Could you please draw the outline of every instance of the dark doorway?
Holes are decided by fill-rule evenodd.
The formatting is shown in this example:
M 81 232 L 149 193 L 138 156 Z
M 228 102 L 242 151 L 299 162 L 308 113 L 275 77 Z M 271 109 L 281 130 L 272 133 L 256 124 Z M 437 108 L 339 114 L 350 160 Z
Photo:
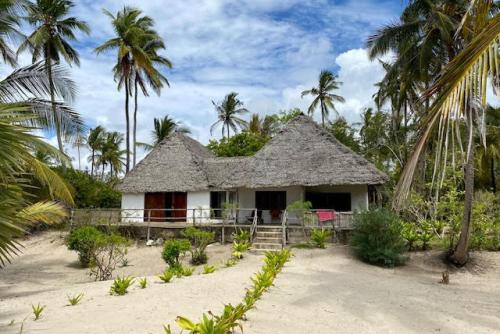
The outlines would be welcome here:
M 153 193 L 145 193 L 145 220 L 148 221 L 148 217 L 150 217 L 149 221 L 185 221 L 187 216 L 187 192 L 157 192 Z
M 212 191 L 210 194 L 210 208 L 214 210 L 213 212 L 214 218 L 221 218 L 222 216 L 222 210 L 226 201 L 226 192 L 224 191 Z
M 271 216 L 271 220 L 276 220 L 280 219 L 282 211 L 286 209 L 286 191 L 255 191 L 255 203 L 259 218 L 262 222 L 262 210 L 268 210 Z
M 332 209 L 339 212 L 351 212 L 351 193 L 328 193 L 310 192 L 306 192 L 305 197 L 306 201 L 311 202 L 313 209 Z

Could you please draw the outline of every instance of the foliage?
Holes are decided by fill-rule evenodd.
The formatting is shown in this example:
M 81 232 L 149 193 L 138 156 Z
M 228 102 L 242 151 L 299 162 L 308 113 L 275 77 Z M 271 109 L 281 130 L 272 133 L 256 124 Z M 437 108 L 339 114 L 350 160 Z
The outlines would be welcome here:
M 118 277 L 114 280 L 112 285 L 110 289 L 110 294 L 113 295 L 124 295 L 128 292 L 128 288 L 133 284 L 135 278 L 131 277 L 127 276 L 128 277 Z
M 326 244 L 327 240 L 331 238 L 332 235 L 330 231 L 326 229 L 317 229 L 315 228 L 311 230 L 311 242 L 317 247 L 322 249 L 326 248 Z
M 184 255 L 188 251 L 192 248 L 189 240 L 183 239 L 172 239 L 165 241 L 162 253 L 162 257 L 169 266 L 171 268 L 175 268 L 180 267 L 180 257 Z
M 389 210 L 382 208 L 364 211 L 354 215 L 354 223 L 355 227 L 352 236 L 351 243 L 357 255 L 360 259 L 369 263 L 391 267 L 397 265 L 403 264 L 406 260 L 403 254 L 406 247 L 405 242 L 401 235 L 403 229 L 403 225 L 397 216 Z
M 252 287 L 247 290 L 243 301 L 235 306 L 230 304 L 226 304 L 221 314 L 217 315 L 210 312 L 202 315 L 200 322 L 196 323 L 185 317 L 178 316 L 176 322 L 181 328 L 189 333 L 196 334 L 225 334 L 234 332 L 235 328 L 243 329 L 240 321 L 244 319 L 246 312 L 254 307 L 255 303 L 262 295 L 266 291 L 271 287 L 276 276 L 280 271 L 291 256 L 289 249 L 284 249 L 280 251 L 266 252 L 263 268 L 252 277 Z M 172 334 L 171 326 L 164 326 L 164 330 L 165 334 Z
M 224 137 L 219 140 L 211 139 L 206 147 L 218 157 L 252 156 L 258 151 L 268 142 L 269 138 L 260 134 L 257 134 L 246 131 L 241 132 L 230 137 Z
M 164 283 L 169 283 L 175 274 L 174 270 L 166 269 L 163 273 L 158 276 Z
M 83 299 L 84 295 L 85 294 L 81 293 L 76 295 L 70 296 L 68 294 L 68 302 L 70 306 L 74 306 L 80 303 L 81 300 Z
M 182 267 L 182 276 L 192 276 L 193 273 L 195 269 L 194 267 Z
M 188 227 L 182 232 L 183 236 L 187 238 L 191 243 L 191 248 L 190 250 L 192 258 L 191 259 L 191 263 L 197 265 L 206 263 L 208 259 L 206 252 L 206 248 L 210 243 L 214 241 L 214 234 L 215 233 L 201 230 L 194 227 Z
M 139 285 L 141 289 L 145 289 L 147 287 L 148 283 L 148 281 L 146 277 L 143 277 L 138 280 Z
M 238 261 L 238 260 L 234 258 L 231 258 L 225 261 L 225 266 L 227 267 L 231 267 L 235 265 Z
M 303 201 L 299 200 L 292 203 L 287 206 L 287 211 L 307 211 L 312 209 L 312 203 L 309 201 Z
M 245 229 L 237 229 L 232 235 L 233 241 L 237 243 L 241 243 L 248 244 L 250 243 L 250 231 Z
M 349 124 L 344 117 L 338 117 L 335 121 L 331 122 L 328 129 L 331 134 L 338 140 L 343 144 L 350 148 L 354 151 L 359 153 L 361 149 L 359 144 L 355 136 L 356 131 L 355 128 L 350 125 Z
M 470 248 L 473 250 L 483 250 L 496 251 L 500 250 L 500 194 L 496 194 L 485 192 L 476 192 L 474 200 L 475 200 L 472 212 L 472 221 L 473 221 L 471 233 Z
M 243 258 L 243 253 L 247 251 L 249 248 L 249 243 L 245 242 L 237 243 L 239 242 L 233 241 L 232 250 L 232 255 L 234 258 L 239 259 Z
M 34 315 L 35 318 L 34 319 L 35 321 L 39 319 L 46 306 L 42 306 L 39 302 L 36 306 L 34 305 L 32 305 L 32 311 Z
M 93 226 L 83 226 L 74 230 L 67 236 L 66 243 L 69 250 L 77 251 L 80 263 L 87 268 L 93 259 L 94 252 L 98 245 L 104 237 L 104 234 L 95 227 Z
M 203 272 L 203 274 L 209 274 L 214 273 L 217 269 L 217 267 L 212 265 L 213 266 L 208 265 L 204 265 Z
M 101 281 L 106 280 L 112 277 L 112 274 L 118 263 L 123 263 L 127 252 L 127 247 L 129 243 L 128 239 L 117 234 L 112 233 L 108 235 L 105 235 L 97 240 L 96 246 L 93 251 L 92 258 L 90 265 L 91 268 L 90 275 L 94 276 L 95 280 L 99 280 Z
M 114 189 L 118 180 L 112 179 L 106 182 L 99 180 L 84 172 L 78 170 L 67 168 L 56 168 L 57 173 L 66 180 L 74 191 L 74 196 L 75 206 L 78 208 L 119 208 L 121 204 L 121 193 Z
M 225 96 L 224 100 L 217 105 L 213 100 L 212 103 L 214 106 L 217 113 L 217 121 L 211 126 L 210 130 L 211 134 L 217 126 L 222 125 L 222 137 L 226 136 L 225 135 L 225 129 L 227 132 L 227 138 L 231 137 L 230 136 L 230 128 L 236 133 L 239 128 L 244 128 L 247 126 L 247 122 L 242 119 L 238 116 L 242 114 L 249 113 L 247 109 L 243 107 L 243 103 L 238 97 L 238 93 L 232 92 Z

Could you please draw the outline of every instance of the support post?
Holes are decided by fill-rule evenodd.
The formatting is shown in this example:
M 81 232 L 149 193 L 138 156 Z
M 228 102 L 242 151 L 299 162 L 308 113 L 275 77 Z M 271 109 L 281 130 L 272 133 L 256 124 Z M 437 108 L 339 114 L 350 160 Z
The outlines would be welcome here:
M 221 244 L 223 245 L 225 242 L 225 229 L 224 225 L 222 225 L 221 238 Z

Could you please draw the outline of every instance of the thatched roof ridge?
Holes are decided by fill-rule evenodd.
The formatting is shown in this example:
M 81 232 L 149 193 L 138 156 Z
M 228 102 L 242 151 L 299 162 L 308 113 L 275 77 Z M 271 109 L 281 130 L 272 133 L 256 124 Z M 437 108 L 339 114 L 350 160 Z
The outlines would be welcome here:
M 124 192 L 185 191 L 216 189 L 232 189 L 240 187 L 253 188 L 269 187 L 335 185 L 374 185 L 386 182 L 388 177 L 364 158 L 341 143 L 332 135 L 317 124 L 309 117 L 302 115 L 292 120 L 259 151 L 252 157 L 217 158 L 202 145 L 193 139 L 181 134 L 176 134 L 166 139 L 130 172 L 126 176 L 120 188 Z
M 119 191 L 134 193 L 172 191 L 186 191 L 203 190 L 209 188 L 209 183 L 205 169 L 204 160 L 215 157 L 207 148 L 197 141 L 182 133 L 174 133 L 165 139 L 158 145 L 126 175 L 119 187 Z

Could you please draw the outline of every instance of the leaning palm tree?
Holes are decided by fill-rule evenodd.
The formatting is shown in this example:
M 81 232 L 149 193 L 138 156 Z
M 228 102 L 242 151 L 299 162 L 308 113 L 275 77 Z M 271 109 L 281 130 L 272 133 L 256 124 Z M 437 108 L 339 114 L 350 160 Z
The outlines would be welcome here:
M 141 16 L 142 12 L 137 9 L 129 7 L 125 7 L 115 15 L 105 10 L 104 12 L 111 20 L 116 36 L 107 41 L 94 50 L 98 54 L 110 50 L 117 50 L 117 64 L 114 69 L 115 78 L 119 77 L 118 90 L 123 86 L 125 91 L 125 107 L 126 129 L 125 133 L 126 157 L 125 169 L 127 173 L 130 168 L 130 126 L 129 103 L 129 97 L 132 91 L 131 84 L 131 80 L 134 66 L 142 69 L 152 77 L 156 77 L 156 73 L 151 60 L 148 56 L 144 49 L 144 41 L 152 39 L 156 34 L 150 28 L 152 25 L 152 19 L 146 16 Z M 118 68 L 120 74 L 115 73 Z
M 306 95 L 312 95 L 314 98 L 308 110 L 308 115 L 312 115 L 319 104 L 321 111 L 322 122 L 323 128 L 325 125 L 325 120 L 328 117 L 330 109 L 334 111 L 338 115 L 337 111 L 334 104 L 335 101 L 343 103 L 345 100 L 342 96 L 338 95 L 332 93 L 332 91 L 337 90 L 342 83 L 337 81 L 337 76 L 331 72 L 326 70 L 320 71 L 318 87 L 313 87 L 312 89 L 303 91 L 301 94 L 302 98 Z
M 158 54 L 158 50 L 165 49 L 165 44 L 161 38 L 155 34 L 155 36 L 149 36 L 150 40 L 145 40 L 143 49 L 151 60 L 155 76 L 150 75 L 147 71 L 140 67 L 134 62 L 133 72 L 134 84 L 134 106 L 132 138 L 133 156 L 133 166 L 135 166 L 137 159 L 137 142 L 136 138 L 137 126 L 138 98 L 139 86 L 144 96 L 149 96 L 147 86 L 151 87 L 154 92 L 159 96 L 164 85 L 168 87 L 170 86 L 167 78 L 160 71 L 161 68 L 172 68 L 172 64 L 170 60 Z
M 427 95 L 435 97 L 432 106 L 421 122 L 422 131 L 418 140 L 413 149 L 413 153 L 405 167 L 396 189 L 395 206 L 400 207 L 408 195 L 416 168 L 421 154 L 437 128 L 438 138 L 436 152 L 436 166 L 443 165 L 447 163 L 449 138 L 460 132 L 460 125 L 465 122 L 467 140 L 464 163 L 465 203 L 460 237 L 454 250 L 450 256 L 450 260 L 459 265 L 465 264 L 468 259 L 468 249 L 474 190 L 474 140 L 475 132 L 479 130 L 480 137 L 484 139 L 484 119 L 487 101 L 486 97 L 488 79 L 495 86 L 494 92 L 498 92 L 500 88 L 500 63 L 498 59 L 498 51 L 500 47 L 500 15 L 493 9 L 495 5 L 492 0 L 476 0 L 471 3 L 454 37 L 464 43 L 465 47 L 443 70 L 439 78 L 433 86 L 427 91 Z M 445 167 L 443 168 L 441 180 L 444 178 Z M 456 139 L 460 141 L 462 136 L 458 135 Z
M 35 29 L 19 47 L 19 52 L 29 49 L 32 53 L 33 63 L 42 58 L 45 62 L 50 87 L 49 91 L 58 145 L 60 152 L 64 153 L 63 143 L 62 141 L 64 124 L 62 124 L 61 116 L 57 112 L 57 105 L 55 100 L 56 94 L 56 90 L 54 84 L 53 63 L 59 63 L 62 57 L 69 65 L 74 64 L 79 66 L 79 56 L 77 51 L 71 46 L 69 41 L 76 41 L 75 31 L 81 31 L 88 34 L 91 30 L 86 23 L 68 15 L 73 5 L 72 1 L 66 0 L 37 0 L 33 3 L 28 3 L 25 7 L 27 14 L 26 20 Z M 65 132 L 64 135 L 73 135 L 74 133 Z M 74 95 L 69 95 L 64 98 L 69 99 Z
M 96 151 L 100 150 L 104 142 L 105 130 L 102 126 L 97 126 L 96 128 L 90 129 L 89 134 L 86 140 L 86 142 L 91 151 L 91 155 L 89 158 L 89 162 L 91 162 L 91 175 L 93 176 L 94 174 L 95 162 L 95 157 Z
M 224 137 L 226 131 L 228 139 L 230 136 L 230 128 L 236 133 L 239 127 L 241 130 L 247 126 L 247 122 L 237 116 L 249 112 L 246 108 L 243 107 L 243 102 L 238 99 L 238 93 L 232 92 L 225 96 L 224 100 L 220 104 L 216 104 L 213 100 L 212 103 L 215 108 L 218 115 L 218 120 L 211 125 L 210 132 L 212 133 L 216 126 L 222 125 L 222 137 Z

